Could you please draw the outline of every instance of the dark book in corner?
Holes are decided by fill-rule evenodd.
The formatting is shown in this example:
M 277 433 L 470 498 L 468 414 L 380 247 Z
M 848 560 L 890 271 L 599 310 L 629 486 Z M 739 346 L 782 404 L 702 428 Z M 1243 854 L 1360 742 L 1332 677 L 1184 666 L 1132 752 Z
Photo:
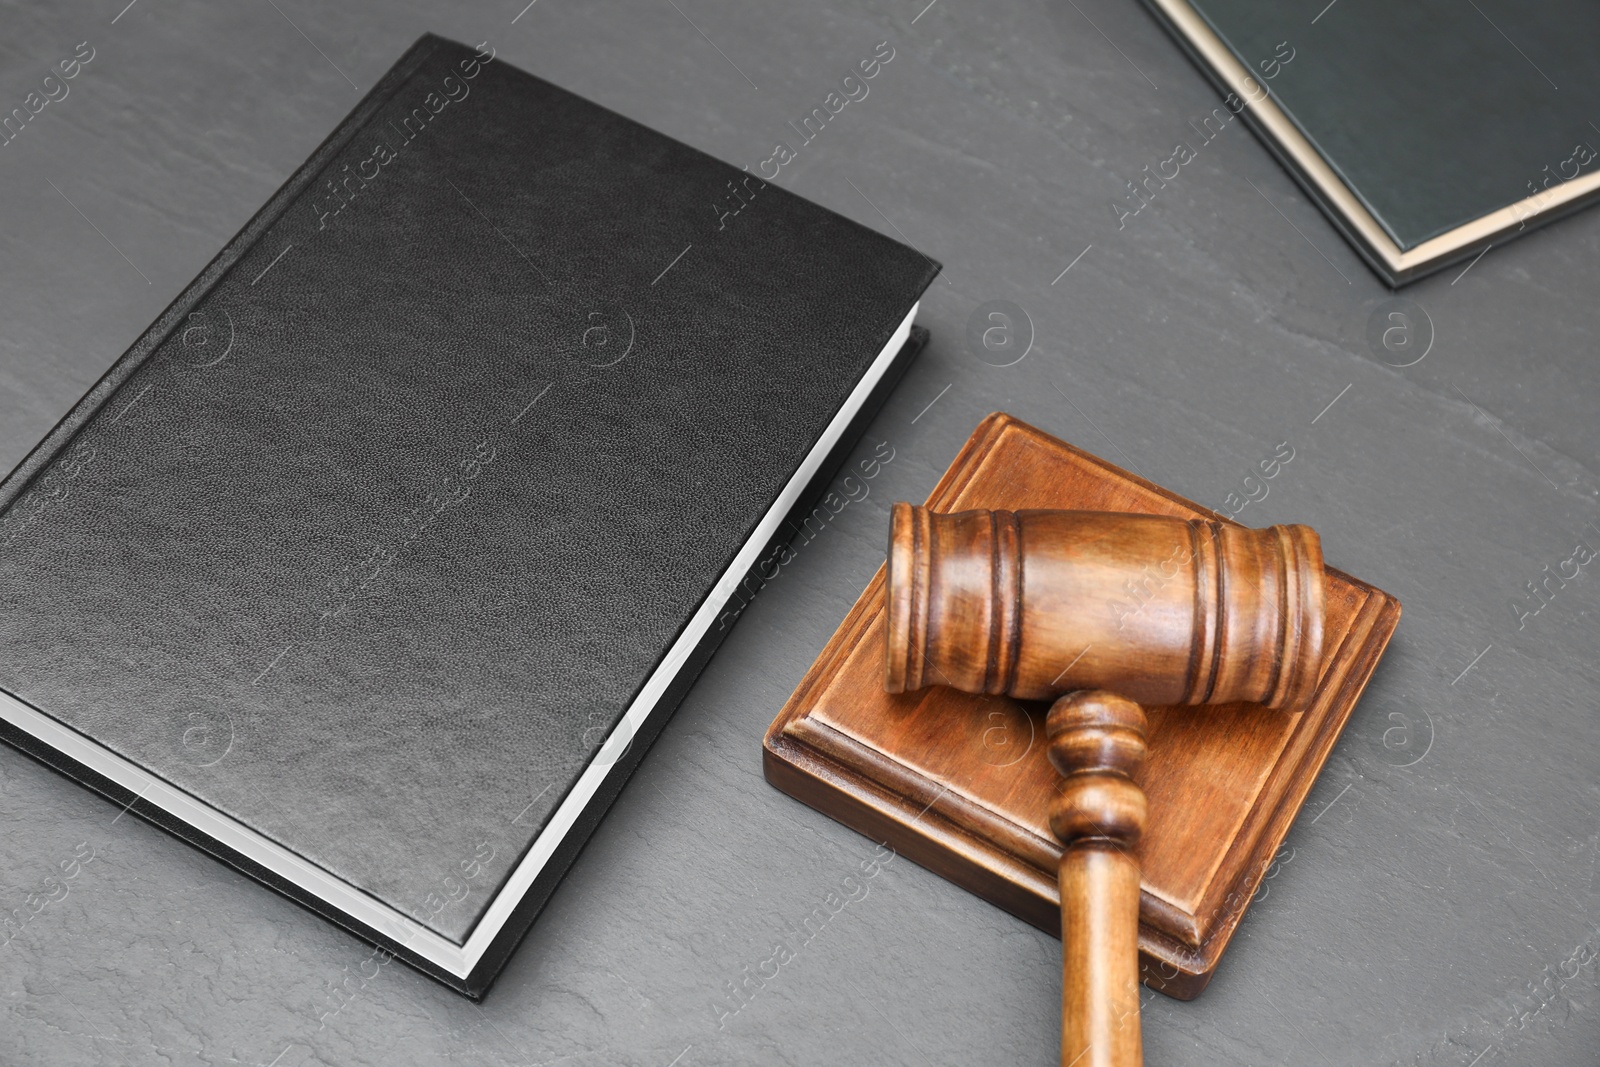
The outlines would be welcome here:
M 1591 106 L 1600 84 L 1592 53 L 1600 35 L 1600 6 L 1582 1 L 1335 0 L 1145 0 L 1227 98 L 1215 125 L 1222 126 L 1234 111 L 1243 117 L 1375 271 L 1394 287 L 1454 264 L 1465 264 L 1486 251 L 1600 199 L 1600 127 Z
M 788 518 L 812 504 L 923 340 L 913 315 L 938 266 L 916 251 L 470 48 L 429 36 L 418 42 L 0 488 L 0 732 L 13 744 L 468 995 L 483 993 L 736 615 L 725 605 L 747 574 L 770 570 Z

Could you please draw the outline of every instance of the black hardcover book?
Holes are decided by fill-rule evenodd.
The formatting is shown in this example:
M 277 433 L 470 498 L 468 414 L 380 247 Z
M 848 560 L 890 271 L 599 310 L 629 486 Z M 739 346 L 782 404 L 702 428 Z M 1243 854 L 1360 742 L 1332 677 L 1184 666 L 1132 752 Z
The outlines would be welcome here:
M 1396 286 L 1477 255 L 1600 198 L 1600 128 L 1590 107 L 1600 87 L 1593 51 L 1600 38 L 1600 6 L 1581 0 L 1408 0 L 1145 0 L 1227 97 L 1224 106 L 1195 124 L 1198 137 L 1213 137 L 1235 114 L 1242 115 L 1381 277 Z
M 471 996 L 482 994 L 744 602 L 786 557 L 774 550 L 832 474 L 925 336 L 912 317 L 938 266 L 909 248 L 472 49 L 430 36 L 421 40 L 0 487 L 0 728 L 11 743 Z

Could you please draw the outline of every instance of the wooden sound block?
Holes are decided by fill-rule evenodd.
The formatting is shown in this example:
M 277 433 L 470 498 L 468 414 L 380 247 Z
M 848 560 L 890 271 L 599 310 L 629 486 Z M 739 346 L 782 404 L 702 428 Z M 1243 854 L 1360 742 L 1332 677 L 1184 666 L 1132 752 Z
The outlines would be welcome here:
M 1057 866 L 1062 850 L 1049 829 L 1047 810 L 1062 781 L 1046 758 L 1045 705 L 971 695 L 941 686 L 894 696 L 885 691 L 885 571 L 880 569 L 766 733 L 764 772 L 773 785 L 1046 931 L 1060 936 Z M 1143 843 L 1140 913 L 1141 977 L 1149 986 L 1186 1000 L 1202 991 L 1394 631 L 1401 609 L 1395 597 L 1329 567 L 1321 680 L 1307 711 L 1289 714 L 1251 706 L 1149 708 L 1148 758 L 1142 777 L 1150 809 Z M 1227 519 L 1010 417 L 997 412 L 981 423 L 926 502 L 934 510 L 1061 508 Z

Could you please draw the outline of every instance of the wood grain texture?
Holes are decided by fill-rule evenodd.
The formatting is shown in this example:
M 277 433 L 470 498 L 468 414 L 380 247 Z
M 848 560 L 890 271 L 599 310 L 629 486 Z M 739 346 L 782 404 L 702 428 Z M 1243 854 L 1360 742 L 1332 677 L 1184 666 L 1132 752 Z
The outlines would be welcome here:
M 1147 719 L 1138 703 L 1106 691 L 1079 691 L 1057 699 L 1046 718 L 1050 760 L 1064 780 L 1050 811 L 1051 827 L 1063 846 L 1059 869 L 1063 970 L 1060 1064 L 1066 1067 L 1139 1067 L 1142 1063 L 1138 945 L 1140 871 L 1138 850 L 1147 819 L 1147 801 L 1136 780 L 1145 762 Z
M 1256 530 L 1202 519 L 1096 511 L 976 510 L 947 514 L 898 502 L 892 510 L 887 578 L 888 615 L 884 686 L 891 694 L 946 684 L 970 693 L 1046 699 L 1077 690 L 1105 688 L 1143 703 L 1197 705 L 1249 702 L 1270 709 L 1302 710 L 1319 682 L 1325 576 L 1319 537 L 1309 526 L 1293 525 Z
M 938 687 L 907 694 L 884 693 L 885 573 L 879 570 L 773 723 L 765 738 L 764 769 L 772 784 L 1043 929 L 1059 934 L 1058 846 L 1047 815 L 1060 781 L 1045 756 L 1043 706 Z M 1185 1000 L 1202 991 L 1399 621 L 1398 600 L 1333 568 L 1327 569 L 1321 680 L 1303 712 L 1273 712 L 1249 705 L 1175 709 L 1148 706 L 1149 754 L 1143 779 L 1150 813 L 1144 840 L 1139 939 L 1143 982 Z M 1131 512 L 1224 521 L 1220 516 L 999 412 L 982 421 L 930 495 L 926 505 L 937 511 L 1049 508 Z
M 1136 779 L 1147 757 L 1147 720 L 1137 700 L 1177 705 L 1252 703 L 1265 710 L 1302 711 L 1320 679 L 1325 572 L 1319 537 L 1307 526 L 1275 526 L 1259 531 L 1199 518 L 1073 510 L 970 510 L 946 514 L 901 502 L 892 507 L 886 577 L 885 692 L 897 694 L 943 684 L 968 693 L 1036 699 L 1062 694 L 1046 717 L 1049 759 L 1064 779 L 1050 810 L 1050 826 L 1063 848 L 1058 870 L 1063 968 L 1060 1061 L 1063 1067 L 1141 1067 L 1139 991 L 1139 846 L 1147 818 L 1147 799 Z

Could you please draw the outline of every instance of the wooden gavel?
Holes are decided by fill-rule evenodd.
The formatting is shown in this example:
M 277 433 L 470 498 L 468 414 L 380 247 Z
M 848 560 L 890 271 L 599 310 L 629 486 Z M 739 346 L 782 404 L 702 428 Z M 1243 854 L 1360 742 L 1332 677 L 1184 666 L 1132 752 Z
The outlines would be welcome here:
M 1138 983 L 1139 845 L 1146 819 L 1146 798 L 1136 779 L 1144 763 L 1146 722 L 1141 705 L 1256 703 L 1268 708 L 1302 709 L 1315 691 L 1321 663 L 1324 573 L 1319 536 L 1300 524 L 1255 530 L 1208 520 L 1079 511 L 972 511 L 944 515 L 901 502 L 893 507 L 889 548 L 886 689 L 898 693 L 942 683 L 968 692 L 1056 700 L 1046 719 L 1051 761 L 1066 780 L 1050 812 L 1050 826 L 1064 847 L 1059 869 L 1064 973 L 1061 1060 L 1063 1067 L 1135 1067 L 1142 1063 Z

